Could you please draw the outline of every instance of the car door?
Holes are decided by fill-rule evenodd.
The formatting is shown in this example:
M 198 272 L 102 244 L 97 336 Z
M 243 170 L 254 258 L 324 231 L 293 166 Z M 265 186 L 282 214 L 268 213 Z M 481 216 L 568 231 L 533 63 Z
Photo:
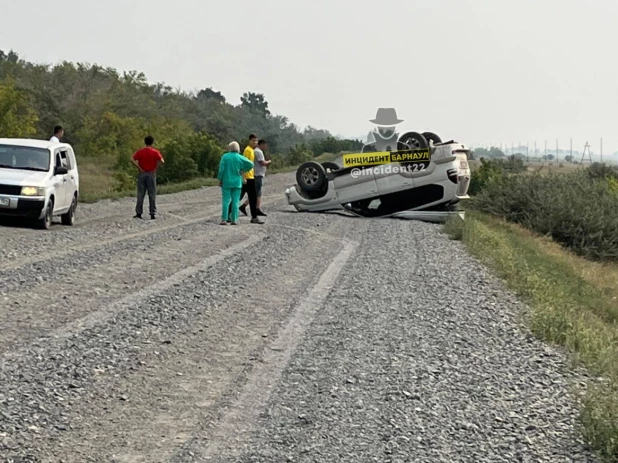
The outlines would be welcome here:
M 66 150 L 61 150 L 61 162 L 68 168 L 68 173 L 66 177 L 67 181 L 67 188 L 66 192 L 67 196 L 66 198 L 67 206 L 70 206 L 76 191 L 78 190 L 78 177 L 75 157 L 73 152 L 71 148 L 67 146 Z
M 54 212 L 64 211 L 69 208 L 67 202 L 68 200 L 68 191 L 69 187 L 68 180 L 69 173 L 54 175 L 53 179 L 55 191 L 55 203 Z M 65 157 L 63 162 L 62 149 L 56 150 L 54 155 L 55 163 L 55 167 L 66 167 L 66 150 L 64 150 Z
M 343 203 L 353 202 L 369 198 L 373 198 L 378 196 L 378 191 L 372 167 L 358 168 L 345 168 L 350 171 L 345 174 L 336 176 L 333 181 L 337 194 L 338 202 Z

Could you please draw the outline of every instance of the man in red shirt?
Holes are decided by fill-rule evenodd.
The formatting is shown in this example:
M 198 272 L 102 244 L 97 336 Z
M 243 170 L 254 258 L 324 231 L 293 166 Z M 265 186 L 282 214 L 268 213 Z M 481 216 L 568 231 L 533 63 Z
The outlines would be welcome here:
M 151 219 L 156 219 L 156 172 L 158 168 L 164 161 L 163 157 L 157 149 L 153 148 L 154 139 L 151 135 L 147 135 L 144 140 L 146 146 L 138 151 L 133 155 L 132 160 L 139 170 L 139 174 L 137 182 L 137 195 L 136 214 L 133 218 L 142 218 L 143 208 L 143 204 L 146 192 L 148 192 L 150 213 Z

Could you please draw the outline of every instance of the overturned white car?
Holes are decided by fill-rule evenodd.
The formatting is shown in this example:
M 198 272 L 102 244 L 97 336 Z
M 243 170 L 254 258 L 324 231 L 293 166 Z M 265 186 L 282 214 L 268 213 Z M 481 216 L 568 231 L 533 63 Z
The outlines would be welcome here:
M 298 168 L 296 175 L 297 184 L 288 188 L 285 193 L 289 204 L 294 206 L 298 211 L 319 212 L 343 209 L 362 217 L 381 217 L 405 214 L 413 218 L 432 220 L 440 220 L 452 214 L 460 214 L 458 204 L 463 199 L 469 199 L 467 192 L 470 180 L 470 173 L 467 156 L 469 151 L 464 145 L 454 141 L 442 142 L 438 136 L 432 133 L 407 132 L 398 138 L 397 151 L 385 152 L 367 152 L 343 155 L 343 166 L 331 162 L 321 163 L 313 161 L 306 162 Z

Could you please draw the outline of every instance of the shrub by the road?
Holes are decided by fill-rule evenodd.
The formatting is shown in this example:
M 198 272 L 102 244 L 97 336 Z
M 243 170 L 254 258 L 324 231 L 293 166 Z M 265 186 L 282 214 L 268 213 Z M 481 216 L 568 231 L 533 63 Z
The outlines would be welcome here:
M 566 174 L 511 174 L 502 166 L 489 162 L 473 174 L 477 188 L 473 202 L 476 209 L 521 225 L 539 234 L 548 236 L 565 247 L 584 257 L 597 260 L 618 260 L 618 169 L 610 166 L 594 165 L 589 168 Z
M 484 189 L 487 184 L 491 181 L 509 174 L 514 174 L 523 172 L 527 169 L 522 159 L 512 156 L 505 160 L 499 159 L 490 159 L 480 158 L 481 164 L 479 168 L 473 171 L 469 191 L 469 195 L 475 195 Z

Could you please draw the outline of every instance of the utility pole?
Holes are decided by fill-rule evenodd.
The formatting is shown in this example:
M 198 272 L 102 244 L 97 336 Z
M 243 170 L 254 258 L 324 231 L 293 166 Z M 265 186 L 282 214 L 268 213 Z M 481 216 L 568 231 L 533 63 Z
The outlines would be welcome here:
M 545 148 L 544 149 L 544 154 L 545 158 L 544 158 L 546 161 L 547 157 L 547 140 L 545 140 L 544 143 Z
M 526 148 L 527 146 L 526 153 L 526 159 L 528 163 L 529 161 L 529 141 L 527 141 Z
M 603 163 L 603 138 L 601 138 L 600 141 L 600 162 Z
M 559 153 L 558 155 L 559 147 L 559 142 L 557 138 L 556 141 L 556 151 L 555 158 L 556 156 L 556 161 L 559 161 Z
M 583 164 L 584 162 L 584 158 L 586 154 L 586 151 L 588 154 L 588 159 L 592 165 L 592 160 L 591 155 L 590 146 L 587 141 L 586 144 L 585 144 L 580 163 Z
M 570 150 L 571 162 L 573 162 L 573 152 L 572 137 L 570 139 Z

